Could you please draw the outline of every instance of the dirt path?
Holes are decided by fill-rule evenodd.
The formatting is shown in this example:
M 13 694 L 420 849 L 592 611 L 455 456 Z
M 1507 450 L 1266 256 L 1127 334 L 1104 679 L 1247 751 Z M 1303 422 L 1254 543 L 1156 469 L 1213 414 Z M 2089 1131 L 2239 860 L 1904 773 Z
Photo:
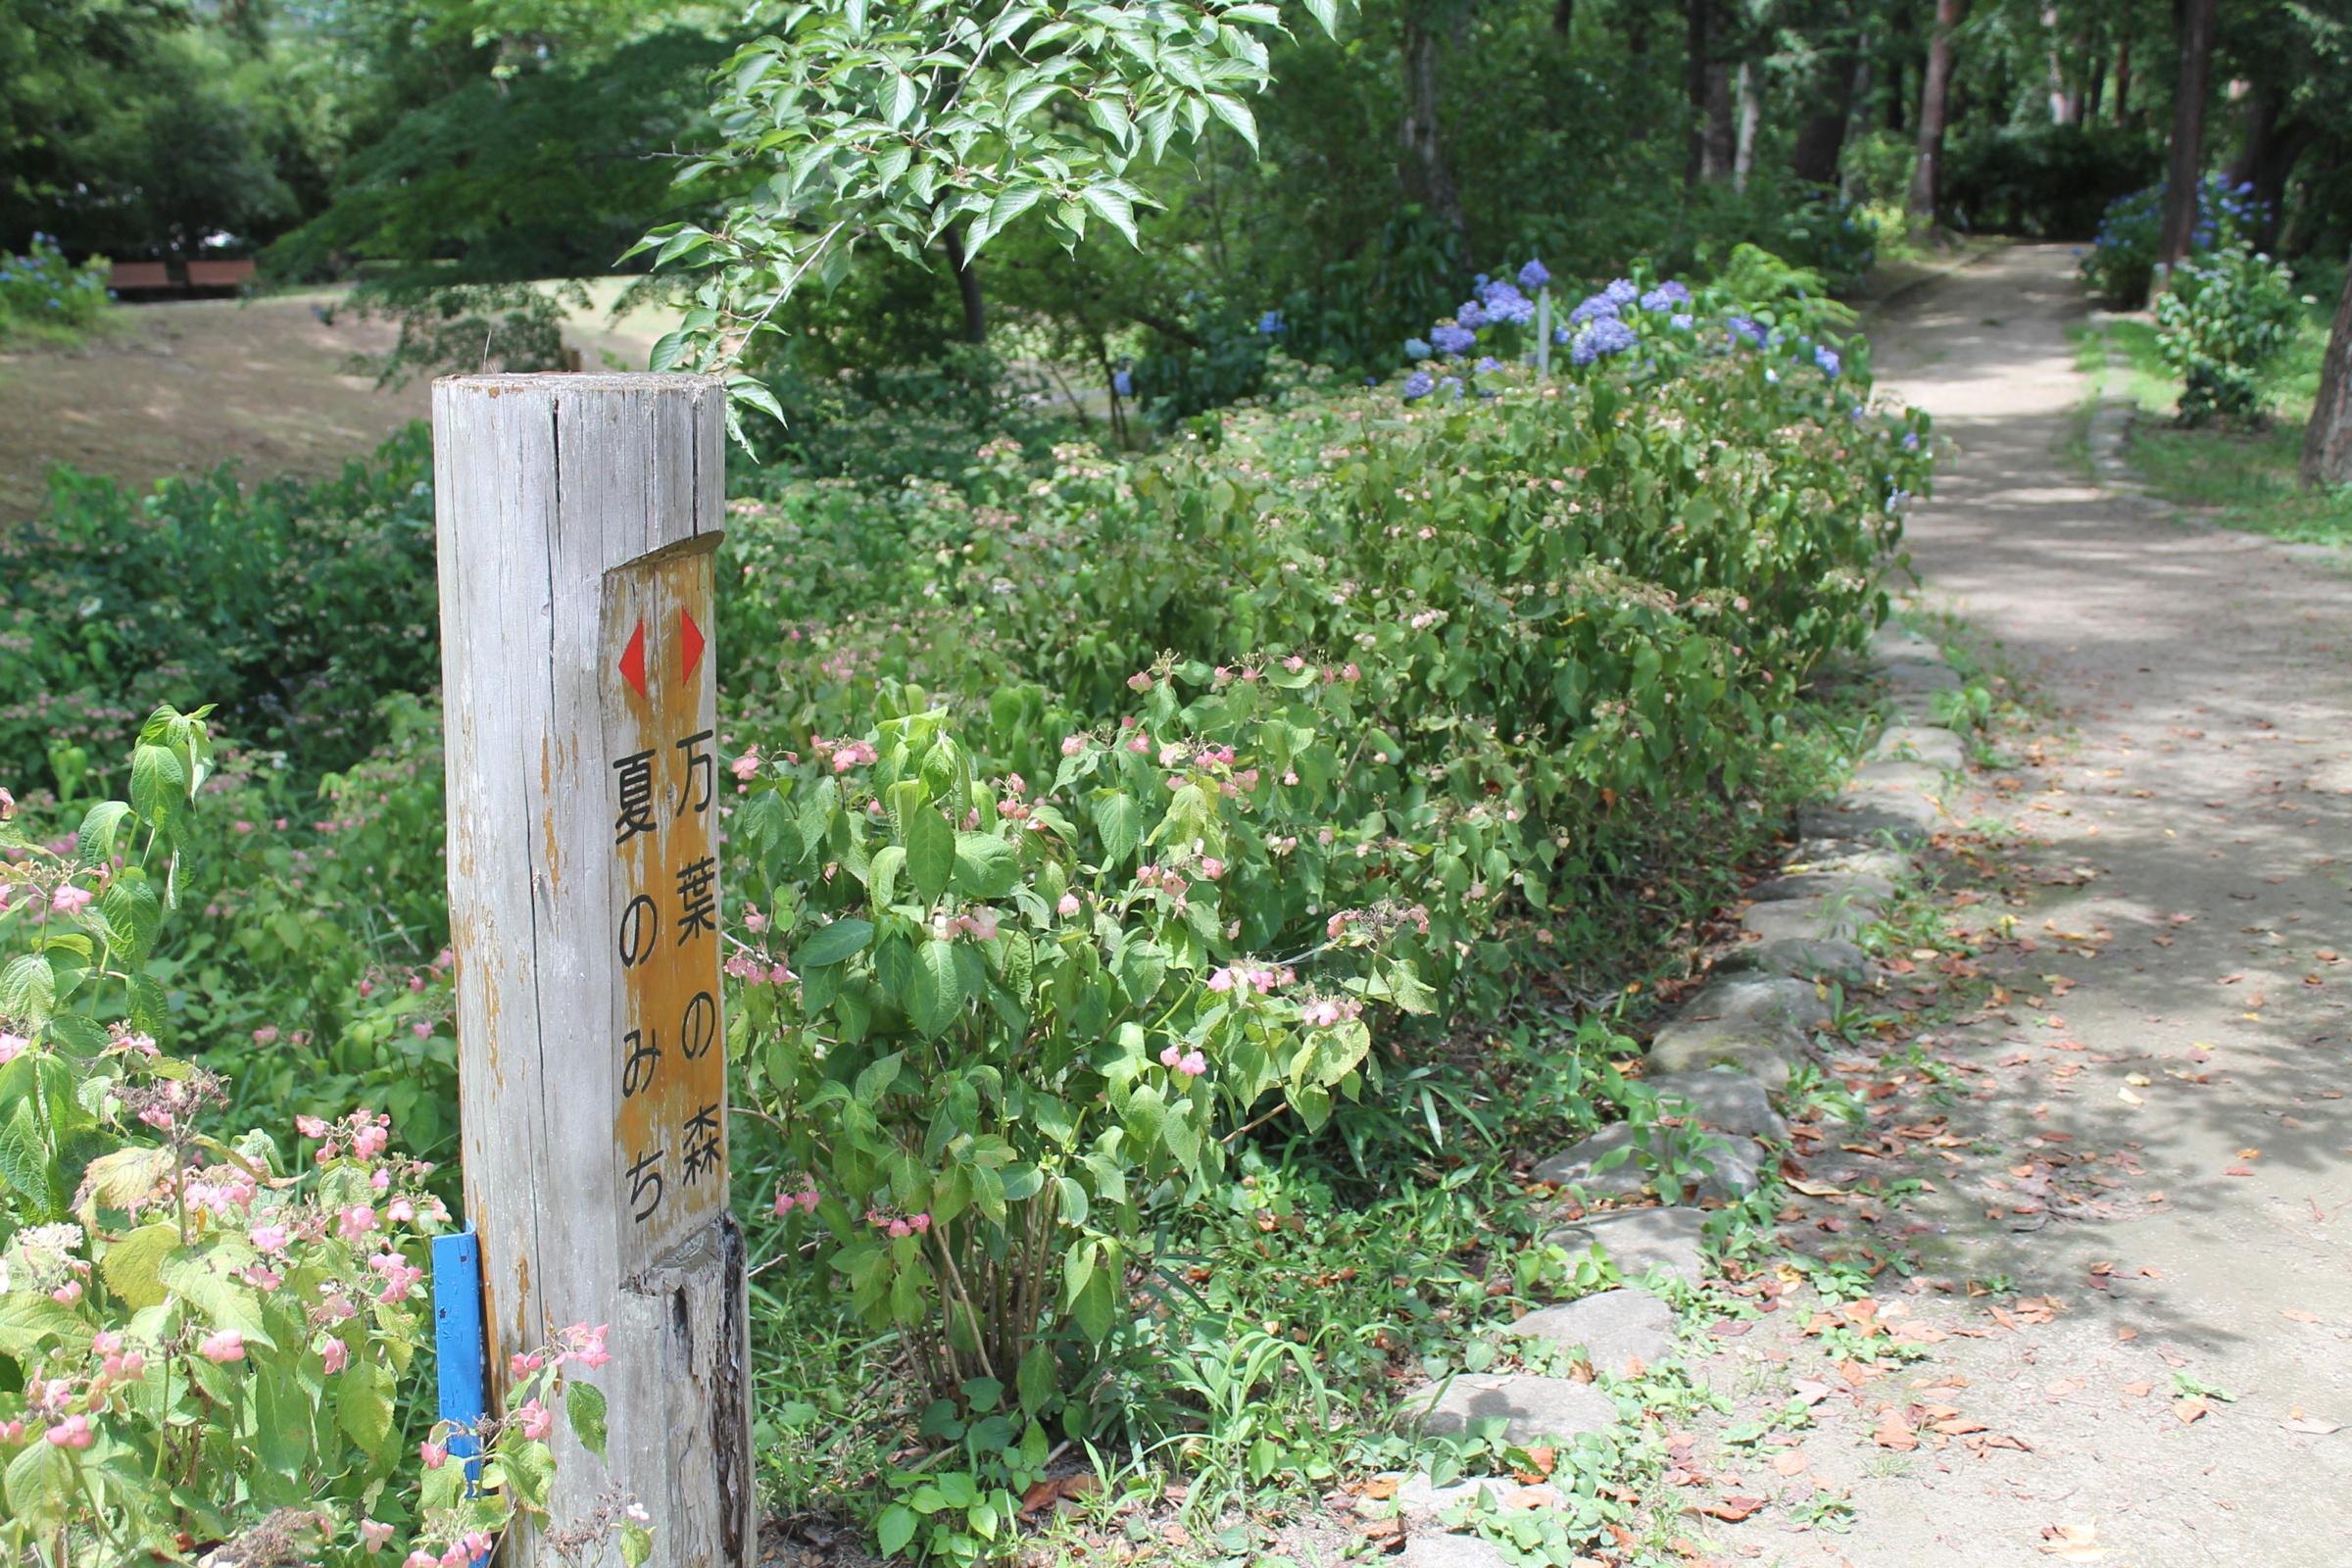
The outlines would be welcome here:
M 1895 304 L 1875 334 L 1882 381 L 1934 414 L 1954 450 L 1909 531 L 1926 604 L 1961 612 L 2059 707 L 2078 743 L 2020 772 L 2021 788 L 1948 803 L 1957 816 L 1999 816 L 2096 878 L 2013 911 L 2039 951 L 2011 961 L 2011 1006 L 1959 1033 L 1953 1053 L 1999 1085 L 1952 1116 L 1980 1141 L 1920 1214 L 1929 1264 L 1965 1281 L 2004 1274 L 2061 1303 L 2048 1323 L 1945 1343 L 1893 1386 L 1960 1377 L 1934 1394 L 2030 1448 L 1883 1450 L 1854 1481 L 1854 1530 L 1741 1545 L 1742 1554 L 1881 1568 L 2103 1560 L 2111 1568 L 2316 1567 L 2352 1561 L 2352 1132 L 2343 1114 L 2352 1084 L 2352 578 L 2268 540 L 2188 525 L 2149 502 L 2093 488 L 2064 450 L 2084 386 L 2064 332 L 2085 309 L 2063 247 L 2019 247 L 1984 259 Z M 2078 1220 L 2021 1213 L 2015 1178 L 2052 1151 L 2131 1176 L 2121 1218 Z M 2234 1396 L 2184 1422 L 2175 1375 Z M 2052 1528 L 2092 1527 L 2097 1547 L 2060 1557 Z
M 124 307 L 115 332 L 73 354 L 34 349 L 0 351 L 0 522 L 31 516 L 43 502 L 46 470 L 59 462 L 140 486 L 169 474 L 202 471 L 234 458 L 253 476 L 331 474 L 347 459 L 370 452 L 394 429 L 428 413 L 428 388 L 421 379 L 397 392 L 377 391 L 369 378 L 340 373 L 350 355 L 382 353 L 396 340 L 392 323 L 320 311 L 339 304 L 340 294 L 323 291 L 247 301 L 220 300 Z M 582 348 L 591 368 L 608 353 L 629 366 L 643 366 L 654 340 L 673 318 L 648 308 L 613 327 L 601 314 L 617 297 L 620 279 L 591 285 L 598 313 L 567 324 L 566 342 Z

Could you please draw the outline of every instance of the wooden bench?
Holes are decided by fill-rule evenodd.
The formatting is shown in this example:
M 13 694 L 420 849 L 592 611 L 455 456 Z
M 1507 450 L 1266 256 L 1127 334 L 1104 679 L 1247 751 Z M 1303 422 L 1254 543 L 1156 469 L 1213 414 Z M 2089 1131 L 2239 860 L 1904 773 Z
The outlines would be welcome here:
M 110 289 L 117 292 L 131 291 L 181 290 L 186 286 L 170 275 L 168 264 L 161 262 L 133 262 L 112 264 L 109 280 Z
M 191 289 L 212 288 L 237 289 L 250 285 L 256 274 L 256 263 L 250 259 L 224 259 L 220 260 L 192 260 L 186 264 L 187 284 Z

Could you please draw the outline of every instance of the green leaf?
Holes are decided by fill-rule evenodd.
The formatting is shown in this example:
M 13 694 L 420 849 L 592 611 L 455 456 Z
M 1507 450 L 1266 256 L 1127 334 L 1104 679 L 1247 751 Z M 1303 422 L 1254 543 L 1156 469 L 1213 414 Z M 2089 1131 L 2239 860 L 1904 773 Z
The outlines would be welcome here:
M 1087 207 L 1114 224 L 1132 245 L 1141 245 L 1134 218 L 1132 202 L 1116 188 L 1091 183 L 1081 189 L 1080 197 Z
M 891 1507 L 882 1514 L 875 1526 L 876 1546 L 882 1557 L 893 1557 L 902 1552 L 912 1539 L 919 1525 L 919 1517 L 908 1507 L 899 1504 Z
M 1017 1394 L 1023 1412 L 1033 1417 L 1047 1413 L 1058 1395 L 1056 1362 L 1051 1346 L 1041 1340 L 1031 1348 L 1020 1362 L 1016 1376 Z
M 20 1289 L 0 1296 L 0 1354 L 23 1362 L 36 1354 L 44 1340 L 53 1338 L 68 1347 L 77 1348 L 87 1346 L 92 1332 L 89 1325 L 72 1309 L 44 1296 Z
M 101 1262 L 101 1271 L 109 1289 L 133 1310 L 162 1304 L 169 1297 L 161 1279 L 161 1267 L 181 1245 L 176 1225 L 160 1222 L 135 1229 L 109 1246 Z M 170 1149 L 146 1152 L 162 1152 L 169 1163 Z
M 873 937 L 873 922 L 856 918 L 842 918 L 820 928 L 794 953 L 794 961 L 803 969 L 818 967 L 839 962 L 864 949 Z
M 56 994 L 56 977 L 49 959 L 39 954 L 21 954 L 0 970 L 0 1013 L 23 1026 L 39 1027 L 48 1021 L 54 1005 Z
M 909 1020 L 926 1039 L 937 1035 L 955 1019 L 966 1000 L 953 944 L 928 940 L 916 948 L 906 1002 Z
M 992 834 L 965 832 L 956 836 L 954 882 L 957 889 L 972 899 L 999 900 L 1010 894 L 1018 875 L 1018 854 L 1009 842 Z
M 1103 791 L 1098 796 L 1095 813 L 1095 824 L 1102 848 L 1102 863 L 1106 869 L 1122 863 L 1134 854 L 1142 833 L 1142 807 L 1131 795 L 1115 791 Z
M 390 1379 L 387 1371 L 359 1360 L 343 1373 L 336 1402 L 336 1417 L 338 1428 L 365 1451 L 379 1458 L 386 1454 L 393 1428 L 393 1402 L 384 1384 Z
M 606 1456 L 607 1433 L 607 1400 L 599 1388 L 578 1379 L 566 1379 L 564 1397 L 570 1426 L 583 1446 L 601 1460 Z
M 956 870 L 956 835 L 943 814 L 930 805 L 921 805 L 902 812 L 901 831 L 906 854 L 906 867 L 910 883 L 924 904 L 935 903 L 947 888 Z

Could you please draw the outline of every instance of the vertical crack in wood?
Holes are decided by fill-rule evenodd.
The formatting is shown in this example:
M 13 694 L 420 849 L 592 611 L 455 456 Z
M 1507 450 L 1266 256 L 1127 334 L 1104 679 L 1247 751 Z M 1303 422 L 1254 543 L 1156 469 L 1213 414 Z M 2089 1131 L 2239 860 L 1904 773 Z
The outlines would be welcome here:
M 750 1368 L 746 1365 L 748 1283 L 745 1243 L 740 1225 L 731 1209 L 722 1210 L 717 1222 L 721 1251 L 719 1321 L 719 1343 L 715 1348 L 717 1383 L 712 1408 L 712 1437 L 721 1510 L 720 1527 L 723 1560 L 732 1565 L 751 1561 L 747 1536 L 753 1513 L 748 1397 Z

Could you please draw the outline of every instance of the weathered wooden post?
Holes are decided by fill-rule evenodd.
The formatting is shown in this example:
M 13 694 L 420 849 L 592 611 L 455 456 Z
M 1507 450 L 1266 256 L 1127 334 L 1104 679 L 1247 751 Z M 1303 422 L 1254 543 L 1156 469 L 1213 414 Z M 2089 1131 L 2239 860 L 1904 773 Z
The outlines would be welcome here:
M 671 374 L 453 376 L 434 385 L 435 476 L 447 739 L 448 868 L 455 941 L 466 1201 L 481 1245 L 485 1332 L 495 1395 L 511 1357 L 571 1323 L 609 1324 L 610 1364 L 595 1375 L 611 1401 L 607 1465 L 567 1439 L 559 1455 L 556 1525 L 578 1519 L 611 1488 L 630 1493 L 652 1515 L 658 1568 L 732 1568 L 755 1559 L 744 1247 L 727 1200 L 727 1109 L 718 937 L 713 560 L 723 509 L 723 388 L 716 379 Z M 553 1551 L 525 1540 L 508 1564 L 553 1564 Z

